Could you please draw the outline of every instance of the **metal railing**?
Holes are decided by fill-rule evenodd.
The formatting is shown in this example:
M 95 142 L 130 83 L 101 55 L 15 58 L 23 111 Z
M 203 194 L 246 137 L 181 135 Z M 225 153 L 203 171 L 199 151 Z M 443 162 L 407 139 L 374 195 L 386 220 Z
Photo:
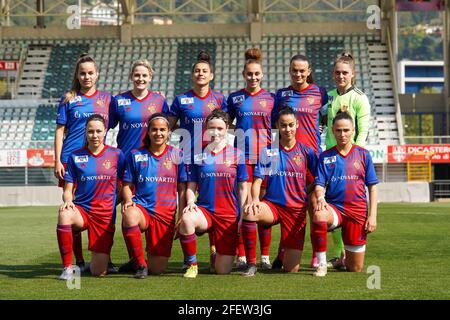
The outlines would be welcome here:
M 431 190 L 433 197 L 434 200 L 439 199 L 446 198 L 450 198 L 450 180 L 436 180 L 438 181 L 433 181 L 431 184 Z

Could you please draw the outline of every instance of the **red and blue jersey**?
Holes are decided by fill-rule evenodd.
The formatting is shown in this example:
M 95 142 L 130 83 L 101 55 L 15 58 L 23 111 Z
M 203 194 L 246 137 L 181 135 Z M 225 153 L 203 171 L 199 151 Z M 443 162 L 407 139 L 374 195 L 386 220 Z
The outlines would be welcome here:
M 317 175 L 314 183 L 327 189 L 325 195 L 326 201 L 334 205 L 345 215 L 352 218 L 360 223 L 364 223 L 368 212 L 365 186 L 373 185 L 378 183 L 378 181 L 372 159 L 368 150 L 354 144 L 349 152 L 345 157 L 334 147 L 325 151 L 320 155 L 319 159 Z
M 319 127 L 321 114 L 326 116 L 327 108 L 328 96 L 325 89 L 314 84 L 309 84 L 306 88 L 300 91 L 295 90 L 292 86 L 278 90 L 276 94 L 275 106 L 272 119 L 273 124 L 278 118 L 278 112 L 285 107 L 291 107 L 296 114 L 299 125 L 296 134 L 296 140 L 307 146 L 313 148 L 317 155 L 321 153 L 321 135 L 319 131 Z
M 110 122 L 110 128 L 114 128 L 119 122 L 119 130 L 117 138 L 117 147 L 120 148 L 126 156 L 131 150 L 143 147 L 143 140 L 147 133 L 147 123 L 149 118 L 155 113 L 163 113 L 167 114 L 169 110 L 165 98 L 160 94 L 149 91 L 146 97 L 139 99 L 134 96 L 130 90 L 129 92 L 122 93 L 116 96 L 117 103 L 116 107 L 112 112 Z
M 109 92 L 95 91 L 95 93 L 89 96 L 79 93 L 73 98 L 64 104 L 65 97 L 63 96 L 58 107 L 56 122 L 59 125 L 65 125 L 65 137 L 63 143 L 60 162 L 67 163 L 70 154 L 76 150 L 82 148 L 85 144 L 85 134 L 87 118 L 93 114 L 100 114 L 106 119 L 107 130 L 111 111 L 115 109 L 116 101 Z
M 253 176 L 264 180 L 267 176 L 267 185 L 264 199 L 284 207 L 297 210 L 306 208 L 308 197 L 306 189 L 307 188 L 306 181 L 307 171 L 310 170 L 315 176 L 317 164 L 317 157 L 313 149 L 298 142 L 290 150 L 286 150 L 280 145 L 280 149 L 270 146 L 262 150 L 257 164 L 253 172 Z
M 115 223 L 116 209 L 116 190 L 118 179 L 122 179 L 125 166 L 125 159 L 121 150 L 110 146 L 105 145 L 103 150 L 97 155 L 92 154 L 88 148 L 83 148 L 71 153 L 68 159 L 68 164 L 66 172 L 64 176 L 64 181 L 75 184 L 74 200 L 74 204 L 81 206 L 84 210 L 94 218 L 106 223 Z
M 127 155 L 126 162 L 126 168 L 123 180 L 125 182 L 132 183 L 135 187 L 135 194 L 133 201 L 146 209 L 152 215 L 156 215 L 168 223 L 174 222 L 177 205 L 177 183 L 187 181 L 185 166 L 183 162 L 183 156 L 180 150 L 168 145 L 160 156 L 155 155 L 146 148 L 134 149 Z
M 248 175 L 245 163 L 245 158 L 243 153 L 237 149 L 230 146 L 229 145 L 216 154 L 205 148 L 204 152 L 199 154 L 194 155 L 194 164 L 188 166 L 188 181 L 196 182 L 198 187 L 198 192 L 197 205 L 205 208 L 214 215 L 225 217 L 234 217 L 238 220 L 240 216 L 240 212 L 237 195 L 237 183 L 248 181 Z
M 245 154 L 246 160 L 253 164 L 257 162 L 260 151 L 271 143 L 271 116 L 275 101 L 275 95 L 262 89 L 253 94 L 244 89 L 230 94 L 227 100 L 228 111 L 232 122 L 236 117 L 235 147 L 241 150 L 245 150 Z
M 170 108 L 169 115 L 180 119 L 180 128 L 188 131 L 190 135 L 190 147 L 184 148 L 185 155 L 189 160 L 190 158 L 187 153 L 196 148 L 198 149 L 193 153 L 201 153 L 203 146 L 207 143 L 202 143 L 203 135 L 206 130 L 206 117 L 215 109 L 220 108 L 227 112 L 227 107 L 224 95 L 218 92 L 209 89 L 207 95 L 203 97 L 198 96 L 193 90 L 191 90 L 183 94 L 176 96 Z

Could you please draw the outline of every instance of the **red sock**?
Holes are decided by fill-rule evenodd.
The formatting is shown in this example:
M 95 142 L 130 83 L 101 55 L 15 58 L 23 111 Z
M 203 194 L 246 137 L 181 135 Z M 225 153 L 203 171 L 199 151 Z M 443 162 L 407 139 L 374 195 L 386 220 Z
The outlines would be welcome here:
M 269 251 L 271 242 L 272 228 L 273 227 L 263 227 L 259 225 L 258 226 L 258 233 L 260 246 L 261 256 L 269 256 Z
M 184 235 L 180 234 L 180 241 L 182 249 L 184 256 L 185 262 L 190 265 L 197 265 L 196 250 L 196 236 L 194 232 L 193 234 L 189 235 Z
M 238 244 L 236 252 L 236 255 L 239 257 L 244 257 L 246 255 L 245 250 L 245 248 L 243 239 L 242 230 L 241 233 L 239 237 Z
M 66 267 L 70 267 L 72 264 L 72 249 L 73 243 L 72 230 L 72 226 L 70 225 L 63 225 L 57 224 L 57 236 L 60 253 L 62 260 L 62 261 L 64 268 Z
M 122 227 L 122 232 L 129 252 L 136 261 L 137 265 L 142 265 L 147 266 L 146 260 L 145 260 L 143 248 L 142 244 L 142 240 L 141 231 L 138 225 L 131 227 Z
M 313 252 L 326 252 L 327 248 L 327 222 L 325 221 L 321 221 L 317 222 L 313 222 L 311 225 L 311 238 L 313 250 Z
M 247 260 L 247 264 L 256 264 L 256 244 L 257 238 L 256 233 L 257 235 L 256 228 L 256 222 L 243 220 L 242 223 L 241 228 L 241 232 L 243 239 L 245 250 Z
M 73 244 L 73 250 L 75 257 L 76 262 L 79 262 L 84 261 L 83 253 L 82 248 L 82 235 L 81 231 L 76 231 L 72 230 Z
M 132 250 L 132 245 L 128 243 L 126 238 L 124 237 L 129 258 L 130 259 L 134 258 L 133 257 L 133 254 L 131 248 Z M 123 230 L 128 227 L 125 227 L 122 223 L 122 232 L 123 234 Z

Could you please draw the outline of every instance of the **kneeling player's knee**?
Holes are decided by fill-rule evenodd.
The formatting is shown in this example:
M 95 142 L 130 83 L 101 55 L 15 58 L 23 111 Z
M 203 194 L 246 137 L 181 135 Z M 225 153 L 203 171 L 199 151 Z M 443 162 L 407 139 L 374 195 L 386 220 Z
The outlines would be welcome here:
M 64 209 L 60 209 L 58 215 L 58 223 L 61 224 L 70 224 L 71 222 L 72 213 L 70 210 Z
M 322 210 L 320 211 L 316 211 L 313 216 L 312 221 L 314 222 L 318 222 L 327 221 L 328 212 L 326 210 Z
M 123 225 L 126 227 L 130 227 L 136 225 L 138 222 L 138 213 L 136 209 L 131 207 L 130 207 L 126 209 L 123 215 Z

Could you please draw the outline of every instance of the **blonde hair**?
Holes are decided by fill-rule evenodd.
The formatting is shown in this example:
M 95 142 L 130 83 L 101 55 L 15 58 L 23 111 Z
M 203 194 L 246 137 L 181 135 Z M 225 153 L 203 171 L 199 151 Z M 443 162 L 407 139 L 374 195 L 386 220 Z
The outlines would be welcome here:
M 80 90 L 81 89 L 81 85 L 78 79 L 78 74 L 80 65 L 83 63 L 89 62 L 93 63 L 96 71 L 98 74 L 98 68 L 94 58 L 86 53 L 81 53 L 76 63 L 75 69 L 73 74 L 73 78 L 71 88 L 65 95 L 64 103 L 66 103 L 75 97 Z
M 335 68 L 337 63 L 341 63 L 348 64 L 352 70 L 353 74 L 355 75 L 356 71 L 355 70 L 355 61 L 352 55 L 348 52 L 345 52 L 341 54 L 341 56 L 336 59 L 334 64 L 334 68 Z M 354 75 L 351 81 L 352 85 L 354 85 L 356 81 L 355 78 L 356 77 Z
M 153 77 L 154 71 L 149 61 L 145 59 L 141 59 L 134 62 L 131 68 L 129 76 L 130 80 L 132 79 L 133 74 L 136 67 L 141 66 L 145 67 L 148 69 L 150 77 Z

